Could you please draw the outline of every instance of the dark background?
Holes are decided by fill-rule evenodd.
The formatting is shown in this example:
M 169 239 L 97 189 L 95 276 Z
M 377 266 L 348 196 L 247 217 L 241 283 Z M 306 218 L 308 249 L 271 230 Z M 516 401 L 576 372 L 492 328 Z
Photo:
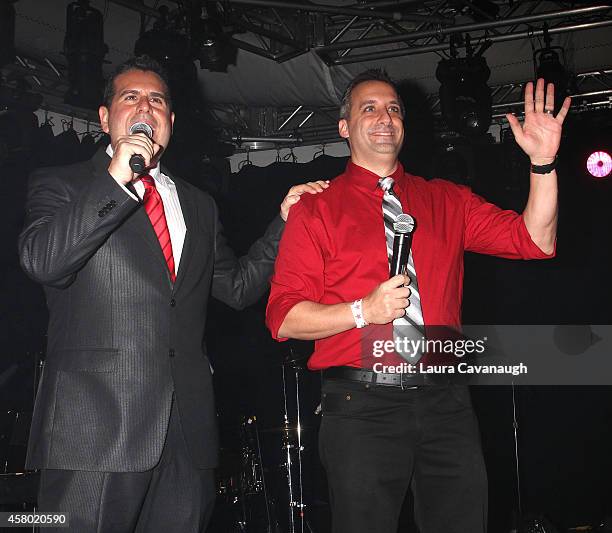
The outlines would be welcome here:
M 517 502 L 513 416 L 513 403 L 517 416 L 523 516 L 532 513 L 545 515 L 561 532 L 578 525 L 596 525 L 612 514 L 612 390 L 608 387 L 480 387 L 471 391 L 480 422 L 490 488 L 490 532 L 507 532 L 517 523 Z M 612 181 L 591 178 L 584 164 L 591 150 L 612 148 L 610 111 L 571 114 L 566 123 L 559 164 L 560 196 L 559 234 L 556 258 L 547 261 L 517 262 L 467 254 L 463 321 L 470 324 L 611 324 Z M 16 241 L 21 228 L 28 173 L 37 166 L 62 163 L 90 157 L 95 146 L 78 146 L 75 140 L 51 138 L 22 116 L 8 122 L 5 115 L 0 122 L 0 137 L 17 144 L 21 136 L 29 139 L 24 148 L 0 154 L 0 199 L 2 222 L 0 342 L 3 350 L 0 365 L 0 471 L 21 472 L 33 397 L 34 369 L 44 353 L 47 314 L 41 288 L 24 276 L 18 264 Z M 236 458 L 245 442 L 244 417 L 256 416 L 267 486 L 279 522 L 284 522 L 286 491 L 282 466 L 283 368 L 286 372 L 292 421 L 294 406 L 294 366 L 282 364 L 284 358 L 310 354 L 310 343 L 274 343 L 264 325 L 265 298 L 240 314 L 215 301 L 209 314 L 207 343 L 213 360 L 222 440 L 222 482 L 229 482 L 236 471 Z M 276 163 L 264 168 L 248 166 L 231 175 L 222 159 L 208 159 L 205 163 L 181 158 L 180 146 L 167 160 L 171 169 L 216 196 L 229 239 L 237 254 L 243 253 L 277 213 L 280 202 L 291 184 L 333 177 L 343 170 L 346 160 L 323 155 L 304 164 Z M 445 157 L 417 95 L 408 91 L 404 96 L 409 105 L 406 121 L 406 147 L 401 156 L 407 170 L 426 177 L 441 176 L 468 183 L 478 193 L 502 207 L 522 210 L 529 190 L 528 161 L 507 134 L 503 143 L 494 144 L 487 139 L 457 143 L 452 157 Z M 320 379 L 318 374 L 300 370 L 301 403 L 304 431 L 304 481 L 308 520 L 314 531 L 327 531 L 329 516 L 325 479 L 317 458 L 316 447 Z M 239 508 L 229 496 L 221 496 L 216 526 L 219 531 L 230 531 Z M 412 531 L 408 498 L 400 531 Z

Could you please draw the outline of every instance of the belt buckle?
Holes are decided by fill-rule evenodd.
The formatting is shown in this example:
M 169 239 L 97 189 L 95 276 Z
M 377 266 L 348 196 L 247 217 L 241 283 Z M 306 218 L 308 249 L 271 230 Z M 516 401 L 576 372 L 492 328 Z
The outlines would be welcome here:
M 411 375 L 407 372 L 402 372 L 400 375 L 400 386 L 402 391 L 407 390 L 411 390 L 416 389 L 419 387 L 415 385 L 407 386 L 407 382 L 409 378 L 410 379 Z

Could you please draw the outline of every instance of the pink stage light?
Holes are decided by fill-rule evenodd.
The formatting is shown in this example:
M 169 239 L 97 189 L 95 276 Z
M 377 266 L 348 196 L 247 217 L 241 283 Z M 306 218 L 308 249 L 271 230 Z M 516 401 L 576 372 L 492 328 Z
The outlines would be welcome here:
M 592 153 L 588 158 L 586 163 L 587 169 L 592 176 L 599 178 L 607 177 L 612 172 L 612 157 L 606 151 L 598 151 Z

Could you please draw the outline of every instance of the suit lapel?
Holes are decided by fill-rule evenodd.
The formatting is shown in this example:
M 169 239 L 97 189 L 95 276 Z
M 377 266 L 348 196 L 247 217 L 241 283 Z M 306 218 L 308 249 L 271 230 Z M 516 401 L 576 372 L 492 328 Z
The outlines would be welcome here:
M 189 263 L 193 255 L 194 237 L 194 231 L 197 221 L 197 210 L 192 196 L 188 193 L 187 188 L 183 182 L 170 175 L 165 168 L 161 170 L 174 181 L 178 195 L 179 201 L 185 224 L 186 229 L 186 233 L 180 260 L 177 277 L 175 283 L 174 291 L 176 292 L 179 288 L 187 274 Z
M 124 232 L 129 232 L 134 234 L 133 239 L 135 243 L 144 242 L 149 248 L 155 260 L 159 262 L 161 267 L 167 271 L 167 264 L 157 237 L 145 210 L 141 205 L 125 222 L 122 227 Z M 104 148 L 101 148 L 94 156 L 93 161 L 95 179 L 108 179 L 108 171 L 109 157 Z M 171 284 L 170 278 L 168 273 L 168 283 Z M 134 249 L 138 250 L 138 245 L 136 244 Z

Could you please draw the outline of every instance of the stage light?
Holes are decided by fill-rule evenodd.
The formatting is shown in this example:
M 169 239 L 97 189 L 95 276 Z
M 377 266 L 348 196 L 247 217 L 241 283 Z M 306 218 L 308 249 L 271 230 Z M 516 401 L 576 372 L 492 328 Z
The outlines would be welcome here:
M 444 178 L 459 184 L 467 184 L 469 180 L 469 167 L 465 157 L 458 148 L 451 142 L 446 142 L 436 153 L 434 163 L 434 175 Z
M 201 69 L 206 69 L 215 72 L 227 72 L 229 61 L 228 45 L 225 38 L 221 24 L 209 15 L 204 7 L 202 10 L 202 17 L 193 21 L 191 35 L 193 46 L 193 54 L 195 58 L 199 60 Z
M 599 178 L 604 178 L 609 176 L 612 171 L 612 157 L 606 151 L 598 151 L 591 153 L 587 160 L 586 165 L 588 172 L 593 176 Z
M 568 88 L 570 77 L 565 67 L 565 59 L 564 48 L 557 46 L 551 46 L 551 40 L 548 34 L 548 29 L 544 26 L 544 37 L 545 47 L 534 52 L 533 59 L 536 72 L 536 79 L 543 78 L 547 85 L 553 82 L 555 89 L 555 100 L 554 113 L 558 112 L 564 100 L 568 93 Z
M 15 58 L 15 9 L 13 4 L 16 0 L 0 0 L 0 67 L 12 62 Z
M 165 69 L 168 76 L 170 92 L 174 95 L 173 106 L 178 111 L 191 109 L 197 97 L 197 71 L 191 56 L 191 45 L 183 24 L 184 18 L 182 12 L 176 10 L 171 12 L 165 5 L 158 9 L 160 16 L 151 29 L 141 34 L 135 44 L 134 54 L 138 56 L 145 54 L 157 60 Z
M 101 12 L 89 6 L 89 0 L 78 0 L 67 5 L 66 32 L 64 42 L 64 54 L 67 58 L 68 68 L 69 88 L 65 95 L 65 103 L 93 109 L 97 108 L 102 99 L 103 78 L 102 65 L 109 47 L 104 43 L 103 30 L 103 17 Z
M 490 75 L 490 70 L 484 57 L 481 56 L 484 46 L 477 54 L 473 55 L 469 42 L 469 38 L 466 38 L 466 58 L 458 58 L 455 51 L 451 49 L 452 58 L 440 60 L 435 74 L 441 84 L 439 93 L 443 118 L 451 129 L 459 134 L 471 137 L 476 137 L 486 133 L 491 125 L 491 116 L 492 102 L 490 89 L 487 85 L 487 81 Z

